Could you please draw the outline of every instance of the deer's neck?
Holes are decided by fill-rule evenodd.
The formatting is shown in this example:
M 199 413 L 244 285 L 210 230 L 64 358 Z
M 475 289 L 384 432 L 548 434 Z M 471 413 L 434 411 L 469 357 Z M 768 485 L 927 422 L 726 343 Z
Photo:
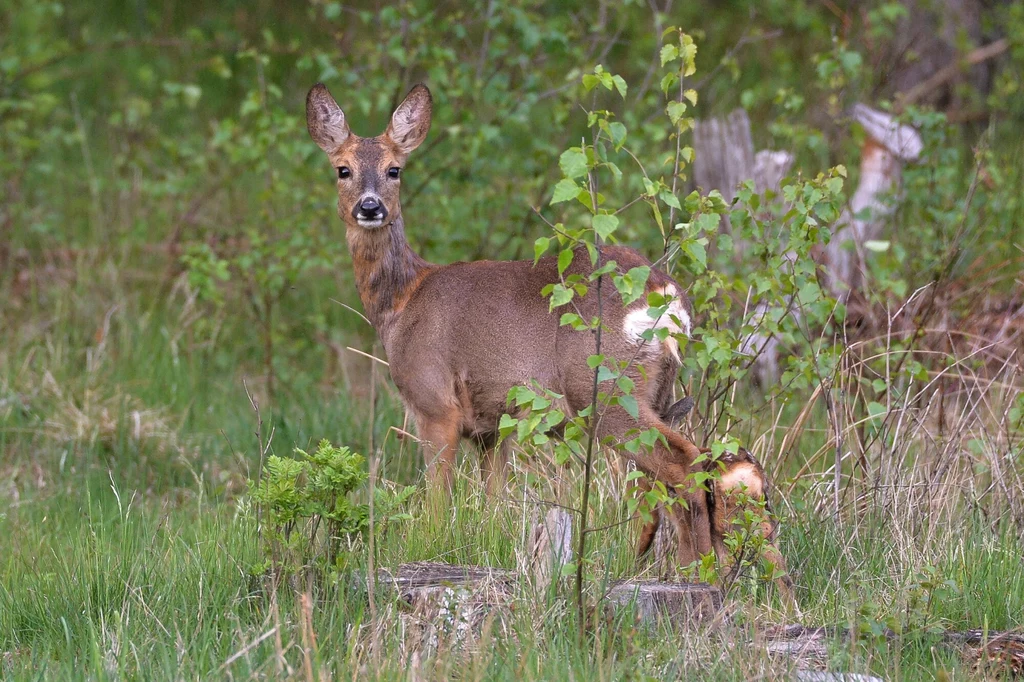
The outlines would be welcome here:
M 374 230 L 367 230 L 356 227 L 347 228 L 346 238 L 353 261 L 356 283 L 366 315 L 387 347 L 390 332 L 405 303 L 429 269 L 433 267 L 411 249 L 405 237 L 403 220 L 400 216 L 390 226 Z

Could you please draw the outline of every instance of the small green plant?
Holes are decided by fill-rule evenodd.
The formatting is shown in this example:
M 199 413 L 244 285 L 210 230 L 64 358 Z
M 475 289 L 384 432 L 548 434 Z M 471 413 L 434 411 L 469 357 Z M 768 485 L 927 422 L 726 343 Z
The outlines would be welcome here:
M 367 480 L 363 456 L 345 447 L 336 447 L 324 438 L 312 453 L 296 448 L 294 457 L 269 456 L 259 481 L 249 481 L 249 502 L 255 509 L 259 525 L 260 545 L 263 561 L 257 567 L 256 573 L 270 572 L 277 578 L 292 576 L 304 569 L 335 570 L 345 565 L 343 550 L 353 548 L 354 544 L 369 527 L 369 504 L 354 502 L 355 493 Z M 403 509 L 415 489 L 412 485 L 393 489 L 378 486 L 373 491 L 377 521 L 375 530 L 379 532 L 390 523 L 411 518 Z
M 731 502 L 739 511 L 731 518 L 731 529 L 724 537 L 724 543 L 727 551 L 732 560 L 728 575 L 729 579 L 725 587 L 729 590 L 745 577 L 768 584 L 782 577 L 785 573 L 778 564 L 772 561 L 774 551 L 770 543 L 770 537 L 764 530 L 773 526 L 773 519 L 766 500 L 750 495 L 744 489 L 731 492 Z
M 936 607 L 944 600 L 957 596 L 962 592 L 957 580 L 946 576 L 941 568 L 931 564 L 927 564 L 917 571 L 909 585 L 907 592 L 907 600 L 902 625 L 905 630 L 923 630 L 927 632 L 941 632 L 945 629 L 942 621 L 936 613 Z

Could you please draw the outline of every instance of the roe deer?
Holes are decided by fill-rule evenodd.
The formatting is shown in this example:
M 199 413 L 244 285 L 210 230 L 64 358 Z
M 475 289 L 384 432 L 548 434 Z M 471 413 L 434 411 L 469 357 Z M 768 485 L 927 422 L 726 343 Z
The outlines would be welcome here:
M 741 568 L 735 563 L 738 558 L 726 548 L 725 539 L 742 519 L 739 515 L 752 503 L 764 502 L 759 531 L 765 542 L 760 554 L 781 573 L 775 581 L 782 601 L 788 606 L 797 608 L 791 577 L 787 573 L 786 563 L 775 542 L 778 529 L 777 521 L 768 503 L 769 483 L 761 463 L 748 451 L 740 446 L 738 454 L 726 452 L 716 460 L 705 460 L 704 471 L 720 473 L 706 492 L 709 514 L 712 544 L 718 561 L 730 575 Z M 660 523 L 662 509 L 652 509 L 653 519 L 642 528 L 636 551 L 638 558 L 650 550 Z M 640 478 L 640 489 L 650 489 L 649 483 Z M 710 449 L 701 449 L 706 453 L 710 453 Z M 691 404 L 682 408 L 687 411 Z
M 559 325 L 559 311 L 551 312 L 541 288 L 559 280 L 556 258 L 507 262 L 481 261 L 436 265 L 426 262 L 407 245 L 399 193 L 402 169 L 409 154 L 425 140 L 431 122 L 432 102 L 428 88 L 416 84 L 395 111 L 383 135 L 364 139 L 351 133 L 345 115 L 323 84 L 312 87 L 306 101 L 308 131 L 337 170 L 338 214 L 344 222 L 358 291 L 368 318 L 384 345 L 393 381 L 415 422 L 423 447 L 429 483 L 451 489 L 457 447 L 464 436 L 483 446 L 481 469 L 491 493 L 505 485 L 507 453 L 495 444 L 509 389 L 534 381 L 564 397 L 563 411 L 574 415 L 591 404 L 594 373 L 586 364 L 596 345 L 594 335 Z M 679 364 L 677 341 L 645 341 L 641 335 L 654 326 L 689 334 L 691 310 L 680 286 L 664 273 L 652 269 L 646 287 L 673 298 L 668 314 L 655 321 L 648 316 L 645 298 L 625 309 L 614 286 L 603 289 L 601 307 L 606 333 L 602 334 L 602 354 L 623 361 L 634 360 L 628 370 L 639 406 L 638 420 L 618 406 L 601 409 L 597 434 L 603 439 L 622 440 L 630 430 L 656 428 L 665 438 L 651 451 L 625 455 L 644 472 L 671 487 L 688 486 L 687 476 L 699 449 L 671 428 L 660 415 L 668 409 Z M 687 492 L 688 509 L 670 517 L 679 529 L 678 559 L 684 566 L 712 549 L 705 493 Z M 609 246 L 601 248 L 599 265 L 614 260 L 621 271 L 651 263 L 631 248 Z M 596 287 L 575 302 L 583 319 L 595 318 L 599 310 Z M 565 274 L 592 272 L 585 251 L 579 251 Z

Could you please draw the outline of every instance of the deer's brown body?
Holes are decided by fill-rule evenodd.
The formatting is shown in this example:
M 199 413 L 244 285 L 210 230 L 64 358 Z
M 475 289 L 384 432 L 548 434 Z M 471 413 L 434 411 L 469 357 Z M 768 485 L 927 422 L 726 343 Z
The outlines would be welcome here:
M 431 102 L 427 88 L 417 85 L 395 112 L 386 133 L 374 139 L 351 135 L 340 108 L 322 85 L 316 85 L 307 97 L 307 121 L 312 137 L 327 152 L 338 171 L 339 214 L 344 221 L 359 293 L 368 317 L 384 344 L 392 377 L 418 428 L 431 481 L 450 487 L 458 444 L 462 438 L 471 438 L 484 447 L 482 468 L 493 491 L 505 484 L 505 453 L 494 447 L 510 388 L 535 381 L 564 397 L 564 410 L 571 415 L 592 404 L 594 375 L 586 359 L 596 351 L 595 335 L 559 325 L 560 311 L 550 312 L 541 288 L 559 280 L 556 260 L 499 262 L 487 261 L 432 265 L 415 254 L 406 241 L 398 193 L 400 170 L 410 152 L 424 140 L 429 126 Z M 600 314 L 604 322 L 600 351 L 607 356 L 632 363 L 628 372 L 634 382 L 640 417 L 636 420 L 619 407 L 606 407 L 598 418 L 598 434 L 622 440 L 634 429 L 658 428 L 669 447 L 659 443 L 652 452 L 630 455 L 638 467 L 670 486 L 683 486 L 699 449 L 667 425 L 660 415 L 668 408 L 679 362 L 675 341 L 643 341 L 641 332 L 657 325 L 688 334 L 691 312 L 679 286 L 666 274 L 653 270 L 646 287 L 674 297 L 665 319 L 650 319 L 645 298 L 626 309 L 610 281 L 599 297 L 595 286 L 575 304 L 586 321 Z M 681 525 L 679 559 L 685 564 L 712 549 L 704 493 L 689 495 L 690 511 L 672 519 Z M 601 250 L 601 262 L 615 261 L 621 271 L 650 263 L 632 249 L 607 246 Z M 578 252 L 566 274 L 590 272 L 591 264 L 586 251 Z

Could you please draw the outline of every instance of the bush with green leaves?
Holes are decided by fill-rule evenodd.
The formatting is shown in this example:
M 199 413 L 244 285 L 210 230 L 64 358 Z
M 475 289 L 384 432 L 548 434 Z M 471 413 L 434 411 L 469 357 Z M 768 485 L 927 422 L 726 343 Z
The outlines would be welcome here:
M 696 443 L 736 453 L 739 443 L 729 432 L 745 417 L 731 399 L 736 384 L 746 376 L 755 358 L 743 355 L 743 338 L 754 331 L 781 336 L 799 351 L 791 357 L 782 383 L 773 390 L 781 398 L 827 382 L 841 352 L 830 335 L 819 331 L 842 317 L 842 309 L 817 283 L 817 267 L 810 250 L 827 241 L 842 208 L 845 169 L 840 166 L 809 179 L 797 178 L 784 182 L 780 197 L 758 195 L 748 182 L 729 206 L 718 192 L 690 192 L 682 202 L 677 198 L 695 153 L 683 140 L 694 124 L 690 111 L 698 95 L 685 84 L 695 72 L 696 44 L 684 31 L 669 28 L 661 54 L 661 85 L 670 132 L 664 137 L 670 148 L 659 165 L 645 165 L 629 145 L 629 131 L 600 101 L 600 93 L 626 98 L 628 83 L 600 66 L 581 78 L 584 90 L 592 93 L 593 104 L 587 111 L 590 138 L 562 153 L 559 164 L 564 176 L 553 189 L 552 205 L 562 213 L 550 225 L 555 235 L 536 240 L 535 257 L 557 251 L 559 280 L 545 288 L 552 311 L 561 310 L 560 324 L 595 335 L 597 352 L 587 360 L 594 373 L 595 403 L 570 419 L 557 408 L 562 397 L 534 386 L 514 387 L 508 397 L 520 417 L 504 416 L 500 425 L 503 438 L 514 434 L 527 448 L 551 446 L 556 464 L 575 462 L 582 467 L 583 489 L 575 510 L 579 517 L 575 593 L 582 621 L 586 567 L 590 498 L 596 443 L 595 415 L 615 404 L 636 418 L 639 408 L 628 371 L 635 360 L 615 360 L 600 353 L 604 319 L 582 319 L 573 303 L 591 289 L 613 286 L 625 306 L 642 299 L 652 267 L 635 267 L 626 272 L 601 254 L 601 246 L 620 240 L 621 214 L 635 204 L 646 205 L 651 227 L 660 230 L 665 254 L 652 266 L 665 269 L 686 287 L 697 318 L 691 337 L 675 334 L 683 360 L 683 385 L 697 398 Z M 628 506 L 648 520 L 654 505 L 686 504 L 675 494 L 702 490 L 719 472 L 703 470 L 697 461 L 686 490 L 672 491 L 657 482 Z M 729 539 L 730 546 L 740 550 L 739 575 L 759 561 L 765 542 L 750 542 L 758 515 L 752 508 L 739 519 L 741 525 Z M 662 436 L 653 428 L 615 446 L 628 454 L 653 447 Z M 734 258 L 734 243 L 750 244 L 743 276 L 729 276 L 730 267 L 716 268 Z M 657 321 L 669 314 L 670 300 L 660 293 L 647 294 L 648 316 Z M 643 338 L 649 343 L 665 341 L 673 330 L 667 326 L 652 325 Z M 590 256 L 591 274 L 565 274 L 574 258 Z M 713 578 L 713 556 L 686 569 Z M 754 310 L 763 303 L 780 312 L 755 316 Z M 622 187 L 643 187 L 637 196 L 623 198 Z M 723 216 L 730 217 L 731 232 L 719 231 Z M 575 215 L 582 205 L 585 217 Z
M 347 564 L 344 552 L 357 546 L 362 535 L 370 528 L 370 506 L 356 500 L 359 490 L 367 480 L 363 457 L 346 447 L 336 447 L 324 438 L 312 453 L 296 448 L 294 457 L 268 456 L 258 481 L 250 481 L 248 504 L 254 509 L 259 526 L 263 562 L 255 572 L 263 573 L 269 570 L 276 577 L 293 575 L 304 569 L 336 570 Z M 415 490 L 411 485 L 393 490 L 380 486 L 373 489 L 377 533 L 388 524 L 410 518 L 403 508 Z

